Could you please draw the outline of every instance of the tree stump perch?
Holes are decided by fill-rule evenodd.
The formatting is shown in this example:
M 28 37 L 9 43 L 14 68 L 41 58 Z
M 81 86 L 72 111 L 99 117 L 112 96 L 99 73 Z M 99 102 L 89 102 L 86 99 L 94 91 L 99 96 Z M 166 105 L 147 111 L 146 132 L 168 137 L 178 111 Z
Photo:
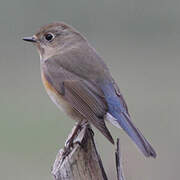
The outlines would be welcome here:
M 93 134 L 92 130 L 88 124 L 86 124 L 79 130 L 73 142 L 73 146 L 71 149 L 67 150 L 66 148 L 62 149 L 60 149 L 57 155 L 51 172 L 54 177 L 54 180 L 107 180 L 107 177 L 101 160 L 96 148 L 93 136 Z M 123 177 L 122 169 L 121 165 L 120 152 L 118 146 L 115 154 L 116 156 L 117 174 L 118 180 L 125 180 Z M 66 141 L 67 142 L 73 133 L 75 126 Z M 118 139 L 117 144 L 119 147 L 119 141 Z

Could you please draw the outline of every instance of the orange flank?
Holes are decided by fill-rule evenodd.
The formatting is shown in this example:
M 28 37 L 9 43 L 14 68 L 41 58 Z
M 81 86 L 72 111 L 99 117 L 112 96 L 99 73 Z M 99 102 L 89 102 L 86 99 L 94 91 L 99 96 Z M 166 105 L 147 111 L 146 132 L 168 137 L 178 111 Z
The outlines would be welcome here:
M 43 84 L 45 87 L 46 91 L 52 91 L 57 94 L 59 94 L 57 92 L 53 87 L 48 81 L 45 77 L 43 72 L 41 72 L 41 76 Z
M 49 83 L 44 74 L 42 70 L 41 75 L 42 81 L 45 88 L 47 92 L 47 93 L 50 97 L 52 101 L 56 104 L 58 108 L 68 113 L 70 109 L 71 109 L 69 105 L 65 99 L 64 100 L 63 96 L 60 95 L 53 86 Z

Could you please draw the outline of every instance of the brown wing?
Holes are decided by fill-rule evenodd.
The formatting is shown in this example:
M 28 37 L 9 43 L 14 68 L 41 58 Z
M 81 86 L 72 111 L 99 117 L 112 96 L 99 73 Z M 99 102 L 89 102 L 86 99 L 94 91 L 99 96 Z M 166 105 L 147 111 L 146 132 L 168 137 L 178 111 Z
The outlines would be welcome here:
M 43 71 L 46 78 L 51 85 L 55 88 L 57 92 L 61 94 L 64 98 L 76 112 L 77 112 L 96 127 L 96 128 L 100 130 L 103 135 L 112 143 L 114 143 L 113 139 L 110 133 L 105 124 L 104 119 L 104 115 L 106 114 L 107 110 L 107 106 L 103 98 L 102 97 L 103 95 L 101 91 L 92 84 L 89 82 L 64 69 L 60 66 L 54 62 L 52 63 L 53 59 L 49 59 L 51 60 L 46 60 L 45 64 L 43 66 Z

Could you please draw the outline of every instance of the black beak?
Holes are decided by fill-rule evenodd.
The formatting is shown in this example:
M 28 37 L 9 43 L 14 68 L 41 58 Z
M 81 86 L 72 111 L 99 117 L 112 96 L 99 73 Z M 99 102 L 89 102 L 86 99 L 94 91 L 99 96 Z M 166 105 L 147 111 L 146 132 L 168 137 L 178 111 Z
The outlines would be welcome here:
M 25 41 L 32 42 L 34 43 L 38 41 L 34 38 L 36 37 L 31 36 L 33 37 L 27 37 L 21 38 Z

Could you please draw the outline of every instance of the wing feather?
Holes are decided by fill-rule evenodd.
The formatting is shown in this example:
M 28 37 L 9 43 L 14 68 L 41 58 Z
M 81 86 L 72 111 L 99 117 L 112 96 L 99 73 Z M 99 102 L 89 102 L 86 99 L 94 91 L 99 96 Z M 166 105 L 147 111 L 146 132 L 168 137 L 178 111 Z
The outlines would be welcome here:
M 53 59 L 48 59 L 50 60 L 46 60 L 46 63 L 41 67 L 43 67 L 43 71 L 46 78 L 56 91 L 66 100 L 71 107 L 73 109 L 88 121 L 93 124 L 96 128 L 100 130 L 103 135 L 112 143 L 114 143 L 114 141 L 109 131 L 106 126 L 104 121 L 104 117 L 107 112 L 107 105 L 104 100 L 101 93 L 101 90 L 99 89 L 89 82 L 70 72 L 53 62 L 52 64 Z

